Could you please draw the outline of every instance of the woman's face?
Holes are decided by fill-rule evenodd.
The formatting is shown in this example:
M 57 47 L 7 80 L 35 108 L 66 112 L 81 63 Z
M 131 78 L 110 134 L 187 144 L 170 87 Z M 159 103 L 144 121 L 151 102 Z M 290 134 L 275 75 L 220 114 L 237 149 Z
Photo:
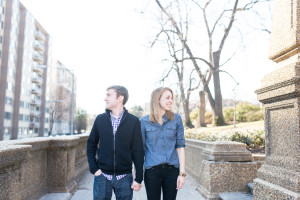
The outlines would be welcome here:
M 173 98 L 172 93 L 168 90 L 167 90 L 163 92 L 161 97 L 159 101 L 160 106 L 162 110 L 166 111 L 171 110 L 173 102 Z

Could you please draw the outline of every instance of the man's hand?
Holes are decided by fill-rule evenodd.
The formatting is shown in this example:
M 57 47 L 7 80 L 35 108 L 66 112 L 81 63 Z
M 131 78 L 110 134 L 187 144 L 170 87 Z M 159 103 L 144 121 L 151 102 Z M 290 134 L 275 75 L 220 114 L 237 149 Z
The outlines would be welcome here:
M 98 176 L 102 174 L 102 173 L 101 169 L 100 169 L 96 171 L 94 175 L 94 176 Z
M 141 188 L 143 186 L 135 181 L 134 180 L 131 186 L 131 190 L 132 189 L 135 191 L 139 191 Z
M 185 177 L 181 176 L 178 176 L 177 181 L 177 188 L 175 189 L 179 190 L 177 189 L 182 189 L 184 185 L 185 181 Z

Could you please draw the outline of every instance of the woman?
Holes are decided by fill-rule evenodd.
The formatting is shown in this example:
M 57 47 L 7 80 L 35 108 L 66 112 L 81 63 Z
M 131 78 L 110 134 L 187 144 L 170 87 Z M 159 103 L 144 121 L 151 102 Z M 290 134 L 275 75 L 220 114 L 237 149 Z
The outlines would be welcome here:
M 184 129 L 181 116 L 172 112 L 173 97 L 173 93 L 171 89 L 166 87 L 161 87 L 156 89 L 152 92 L 150 104 L 150 114 L 141 119 L 141 124 L 143 139 L 145 150 L 145 171 L 144 178 L 147 195 L 148 200 L 160 200 L 161 194 L 161 189 L 163 192 L 163 200 L 175 200 L 176 198 L 177 190 L 182 188 L 185 181 L 185 155 L 184 150 L 185 144 L 184 133 Z

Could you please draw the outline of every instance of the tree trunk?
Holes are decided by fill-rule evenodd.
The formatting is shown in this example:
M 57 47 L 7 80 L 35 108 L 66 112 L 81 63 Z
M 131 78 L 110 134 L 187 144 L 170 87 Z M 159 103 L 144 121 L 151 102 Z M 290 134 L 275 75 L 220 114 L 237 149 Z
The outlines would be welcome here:
M 199 106 L 199 123 L 200 127 L 206 127 L 205 118 L 205 93 L 204 91 L 200 91 L 199 94 L 200 99 Z
M 222 106 L 222 97 L 220 84 L 219 67 L 220 52 L 218 51 L 213 53 L 213 61 L 214 65 L 213 78 L 214 87 L 215 97 L 215 108 L 214 106 L 215 115 L 213 118 L 213 124 L 217 125 L 224 125 L 225 123 Z
M 191 122 L 190 117 L 189 106 L 189 102 L 185 97 L 185 95 L 183 85 L 181 80 L 180 82 L 180 90 L 182 102 L 182 104 L 184 112 L 185 121 L 185 125 L 190 128 L 194 128 L 193 124 Z

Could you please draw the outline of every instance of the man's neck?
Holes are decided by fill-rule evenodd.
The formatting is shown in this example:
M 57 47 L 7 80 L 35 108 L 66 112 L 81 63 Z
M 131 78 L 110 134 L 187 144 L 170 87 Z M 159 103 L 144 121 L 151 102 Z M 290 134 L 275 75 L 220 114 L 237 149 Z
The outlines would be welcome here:
M 122 112 L 123 112 L 124 108 L 125 107 L 122 106 L 118 107 L 111 109 L 112 115 L 115 117 L 119 117 Z

